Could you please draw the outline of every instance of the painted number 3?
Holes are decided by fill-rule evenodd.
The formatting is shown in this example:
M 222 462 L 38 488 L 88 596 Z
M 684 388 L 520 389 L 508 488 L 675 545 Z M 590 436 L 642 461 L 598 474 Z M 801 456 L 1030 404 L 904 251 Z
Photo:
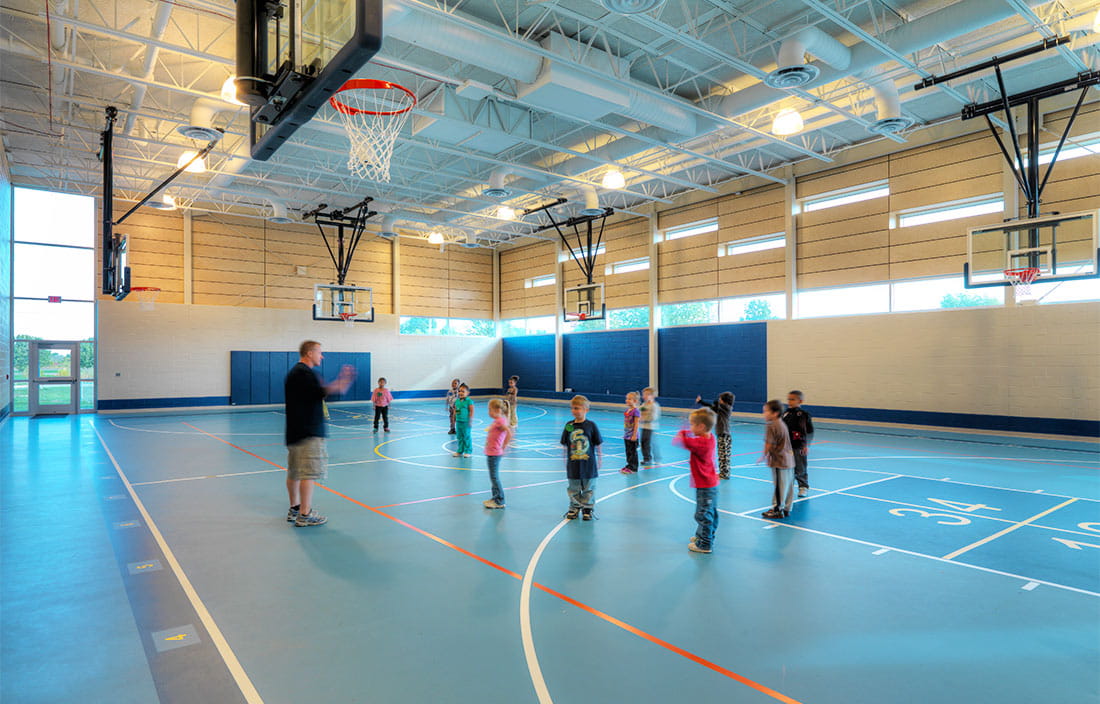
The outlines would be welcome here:
M 944 525 L 954 525 L 958 526 L 970 524 L 971 520 L 968 518 L 956 515 L 944 513 L 934 513 L 925 511 L 921 509 L 909 508 L 894 508 L 889 510 L 889 513 L 895 516 L 903 517 L 907 514 L 915 514 L 920 517 L 925 518 L 935 517 L 952 520 L 938 520 L 937 523 Z

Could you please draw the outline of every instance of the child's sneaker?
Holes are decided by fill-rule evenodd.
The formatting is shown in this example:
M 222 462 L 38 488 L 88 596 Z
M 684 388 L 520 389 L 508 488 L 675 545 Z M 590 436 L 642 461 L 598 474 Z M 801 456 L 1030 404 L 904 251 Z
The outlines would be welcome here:
M 314 509 L 312 509 L 309 514 L 304 515 L 300 513 L 296 519 L 295 524 L 296 527 L 307 527 L 320 526 L 327 522 L 327 517 L 321 515 Z
M 780 519 L 784 517 L 783 512 L 779 511 L 772 509 L 774 510 L 769 510 L 762 513 L 761 516 L 768 519 Z
M 290 507 L 288 510 L 287 517 L 286 519 L 288 523 L 292 523 L 296 520 L 299 515 L 299 507 Z
M 388 428 L 384 428 L 384 432 L 389 433 L 390 431 L 391 430 L 387 427 Z
M 623 474 L 630 474 L 637 473 L 637 470 L 632 468 L 629 466 L 625 466 L 619 471 Z
M 598 520 L 594 514 L 594 510 L 590 508 L 585 508 L 581 510 L 581 514 L 582 520 L 587 521 Z
M 468 453 L 461 454 L 463 458 L 471 458 L 472 456 L 472 455 Z
M 798 497 L 805 497 L 808 495 L 809 487 L 800 487 L 798 491 Z
M 730 472 L 726 471 L 722 471 L 724 472 L 719 472 L 719 478 L 724 480 L 728 480 L 731 476 Z
M 571 507 L 564 515 L 563 517 L 568 520 L 575 520 L 580 514 L 580 508 Z
M 688 550 L 697 553 L 705 554 L 709 554 L 713 551 L 709 548 L 703 548 L 698 546 L 694 540 L 688 544 Z
M 493 499 L 488 499 L 483 502 L 483 506 L 487 509 L 505 509 L 505 504 L 497 501 Z

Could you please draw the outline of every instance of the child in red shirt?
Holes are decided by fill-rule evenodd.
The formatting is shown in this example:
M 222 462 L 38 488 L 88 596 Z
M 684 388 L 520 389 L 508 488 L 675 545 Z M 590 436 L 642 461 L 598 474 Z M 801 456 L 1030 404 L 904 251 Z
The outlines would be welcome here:
M 697 532 L 687 546 L 690 551 L 708 554 L 712 552 L 713 541 L 718 523 L 717 496 L 718 476 L 715 469 L 715 459 L 716 439 L 711 433 L 716 421 L 716 414 L 708 408 L 692 411 L 689 417 L 690 432 L 682 429 L 674 439 L 675 444 L 688 450 L 690 455 L 691 484 L 696 490 L 696 506 L 695 519 L 697 523 Z

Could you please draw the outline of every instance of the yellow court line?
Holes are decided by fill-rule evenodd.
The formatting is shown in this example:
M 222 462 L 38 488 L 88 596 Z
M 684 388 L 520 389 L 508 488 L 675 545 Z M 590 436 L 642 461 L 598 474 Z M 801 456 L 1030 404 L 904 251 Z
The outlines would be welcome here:
M 944 556 L 944 559 L 950 560 L 968 551 L 987 543 L 1028 524 L 1056 511 L 1078 500 L 1077 498 L 1072 498 L 1060 504 L 1006 528 L 996 533 L 955 551 Z

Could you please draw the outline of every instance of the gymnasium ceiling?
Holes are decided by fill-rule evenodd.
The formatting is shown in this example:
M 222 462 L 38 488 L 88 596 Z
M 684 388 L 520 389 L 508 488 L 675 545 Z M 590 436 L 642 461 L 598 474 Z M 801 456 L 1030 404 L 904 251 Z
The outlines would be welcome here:
M 600 204 L 633 214 L 667 206 L 684 191 L 719 192 L 722 184 L 749 174 L 764 182 L 783 182 L 783 165 L 808 160 L 828 165 L 842 150 L 874 140 L 892 140 L 899 150 L 920 129 L 956 118 L 963 104 L 993 99 L 996 83 L 991 71 L 915 93 L 914 82 L 1035 44 L 1045 37 L 1068 34 L 1070 44 L 1011 64 L 1004 74 L 1013 93 L 1100 68 L 1096 0 L 732 0 L 669 0 L 646 14 L 619 14 L 592 0 L 388 0 L 384 48 L 358 75 L 398 82 L 415 91 L 420 102 L 397 142 L 389 184 L 364 183 L 346 168 L 347 141 L 332 111 L 327 107 L 269 162 L 249 161 L 247 111 L 220 101 L 221 84 L 233 73 L 235 3 L 227 0 L 50 0 L 6 0 L 0 11 L 0 135 L 15 184 L 99 196 L 102 170 L 96 157 L 106 104 L 119 107 L 115 164 L 117 197 L 135 202 L 172 171 L 182 151 L 202 147 L 176 130 L 189 123 L 197 100 L 213 106 L 213 125 L 225 130 L 204 174 L 185 174 L 169 189 L 179 203 L 195 211 L 269 217 L 286 208 L 292 218 L 317 205 L 348 206 L 368 194 L 404 236 L 421 237 L 438 230 L 449 241 L 488 246 L 531 241 L 534 216 L 512 223 L 495 217 L 501 203 L 520 209 L 562 196 L 581 207 L 586 186 L 596 187 Z M 777 64 L 781 45 L 794 37 L 809 42 L 806 61 L 821 69 L 817 80 L 794 90 L 770 88 L 762 80 Z M 786 138 L 771 134 L 772 119 L 781 108 L 797 108 L 805 122 L 804 132 Z M 894 90 L 900 107 L 893 125 L 911 123 L 896 134 L 877 134 L 871 127 L 886 114 Z M 483 193 L 495 169 L 513 194 L 501 201 Z M 604 189 L 601 178 L 613 167 L 626 176 L 624 189 Z

